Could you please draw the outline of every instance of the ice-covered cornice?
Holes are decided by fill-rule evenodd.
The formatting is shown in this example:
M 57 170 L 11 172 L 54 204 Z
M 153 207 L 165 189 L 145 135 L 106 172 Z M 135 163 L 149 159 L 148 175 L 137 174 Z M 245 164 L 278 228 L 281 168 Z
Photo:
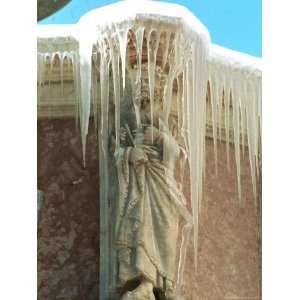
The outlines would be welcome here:
M 232 70 L 238 70 L 244 72 L 245 76 L 250 75 L 260 78 L 261 76 L 261 59 L 244 53 L 232 50 L 219 46 L 215 44 L 210 44 L 209 49 L 209 55 L 208 57 L 209 63 L 220 66 Z
M 122 1 L 109 5 L 93 10 L 82 16 L 78 23 L 81 28 L 96 28 L 96 30 L 104 30 L 121 25 L 127 25 L 127 27 L 134 28 L 142 26 L 152 27 L 158 30 L 164 30 L 173 28 L 177 31 L 184 31 L 186 35 L 195 35 L 205 40 L 208 45 L 210 41 L 210 37 L 207 29 L 191 12 L 181 5 L 156 1 L 138 0 L 129 0 L 125 1 Z M 89 33 L 92 35 L 93 31 Z
M 39 25 L 37 28 L 37 46 L 38 52 L 51 53 L 57 51 L 69 51 L 72 49 L 78 49 L 79 45 L 79 28 L 79 24 L 69 25 Z M 229 70 L 239 70 L 246 75 L 252 75 L 258 78 L 261 78 L 261 73 L 262 59 L 240 52 L 225 48 L 215 44 L 209 43 L 209 49 L 208 62 L 213 65 L 220 66 Z
M 208 30 L 191 12 L 184 7 L 177 4 L 146 0 L 127 0 L 122 1 L 95 9 L 83 15 L 77 24 L 71 25 L 39 25 L 37 29 L 38 47 L 38 51 L 43 53 L 59 51 L 71 51 L 78 48 L 79 44 L 96 43 L 99 37 L 99 33 L 104 35 L 109 31 L 115 31 L 117 33 L 122 27 L 122 30 L 130 29 L 134 30 L 139 27 L 143 27 L 149 30 L 154 29 L 160 31 L 172 30 L 178 32 L 183 31 L 186 37 L 195 38 L 199 38 L 203 41 L 202 46 L 208 48 L 208 52 L 207 59 L 210 65 L 220 67 L 224 72 L 224 69 L 231 71 L 238 70 L 244 76 L 250 76 L 261 78 L 261 59 L 212 44 Z

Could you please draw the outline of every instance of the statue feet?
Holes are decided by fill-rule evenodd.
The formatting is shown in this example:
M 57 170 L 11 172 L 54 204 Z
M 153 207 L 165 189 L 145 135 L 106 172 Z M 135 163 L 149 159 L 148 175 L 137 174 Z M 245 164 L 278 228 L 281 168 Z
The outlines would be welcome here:
M 153 293 L 153 286 L 150 282 L 146 281 L 142 281 L 141 283 L 135 290 L 126 292 L 122 297 L 121 300 L 155 300 L 155 297 Z

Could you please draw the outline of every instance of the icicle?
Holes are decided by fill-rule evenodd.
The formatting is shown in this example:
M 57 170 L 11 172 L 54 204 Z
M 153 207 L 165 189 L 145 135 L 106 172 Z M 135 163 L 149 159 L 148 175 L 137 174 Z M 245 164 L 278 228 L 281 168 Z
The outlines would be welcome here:
M 203 184 L 205 165 L 205 153 L 206 111 L 206 95 L 207 73 L 205 61 L 206 52 L 201 41 L 198 37 L 192 47 L 192 54 L 191 65 L 188 69 L 188 73 L 191 73 L 192 81 L 191 86 L 188 82 L 188 98 L 190 98 L 191 104 L 189 114 L 190 112 L 190 140 L 197 141 L 197 143 L 191 142 L 190 147 L 191 197 L 193 215 L 194 237 L 194 254 L 195 268 L 197 271 L 198 259 L 198 247 L 199 217 L 201 213 L 201 207 L 203 192 Z M 202 69 L 202 73 L 198 71 Z
M 101 40 L 100 45 L 100 86 L 100 122 L 98 132 L 98 139 L 100 183 L 100 209 L 101 213 L 100 224 L 100 246 L 101 244 L 100 259 L 101 263 L 100 268 L 101 288 L 99 292 L 100 299 L 107 299 L 109 292 L 108 288 L 109 286 L 109 267 L 110 261 L 106 258 L 110 257 L 109 248 L 109 216 L 108 195 L 109 187 L 108 164 L 108 125 L 109 103 L 109 66 L 108 57 L 106 51 L 106 47 Z
M 90 112 L 91 96 L 91 63 L 93 43 L 89 40 L 82 39 L 80 42 L 79 52 L 80 50 L 80 90 L 81 92 L 79 114 L 80 122 L 80 126 L 82 146 L 83 162 L 84 168 L 86 163 L 86 141 L 88 132 Z
M 198 259 L 197 255 L 198 249 L 198 245 L 199 217 L 198 219 L 199 211 L 199 205 L 198 192 L 197 185 L 202 184 L 198 181 L 197 170 L 202 167 L 197 164 L 197 148 L 199 147 L 198 143 L 191 142 L 197 140 L 201 144 L 199 137 L 199 126 L 198 128 L 198 132 L 196 130 L 195 118 L 197 113 L 196 109 L 195 88 L 194 86 L 196 83 L 193 70 L 193 66 L 195 68 L 196 61 L 192 59 L 187 62 L 187 100 L 189 104 L 189 112 L 188 110 L 189 118 L 189 132 L 188 130 L 190 145 L 189 144 L 190 153 L 189 151 L 190 175 L 190 185 L 191 201 L 193 220 L 193 233 L 194 259 L 195 269 L 197 269 Z M 199 114 L 196 118 L 200 118 Z M 199 99 L 196 100 L 199 101 Z
M 224 71 L 221 67 L 219 71 L 223 73 L 221 74 L 216 75 L 219 77 L 219 84 L 217 89 L 216 90 L 217 109 L 218 129 L 218 133 L 219 133 L 218 137 L 220 142 L 222 141 L 222 129 L 223 125 L 222 121 L 223 111 L 223 99 L 225 83 L 224 77 L 222 76 Z
M 167 60 L 169 53 L 169 47 L 171 35 L 171 31 L 167 31 L 165 32 L 166 36 L 166 39 L 165 37 L 166 44 L 164 46 L 164 50 L 162 58 L 162 68 L 164 71 L 167 61 Z
M 122 71 L 123 89 L 123 93 L 125 89 L 126 79 L 126 63 L 127 45 L 127 39 L 128 33 L 130 29 L 129 26 L 124 27 L 126 28 L 117 28 L 118 40 L 119 38 L 120 55 L 122 67 Z
M 137 64 L 138 68 L 137 79 L 139 83 L 141 79 L 141 71 L 142 59 L 143 41 L 145 28 L 143 27 L 139 27 L 136 31 L 135 35 L 136 37 L 136 44 L 137 60 Z
M 92 70 L 93 77 L 92 86 L 92 103 L 93 109 L 94 127 L 96 133 L 97 131 L 97 123 L 98 125 L 97 118 L 97 110 L 98 86 L 97 78 L 96 67 Z M 93 53 L 93 65 L 96 66 L 97 62 L 97 54 L 95 53 Z
M 64 87 L 64 74 L 63 76 L 64 68 L 64 63 L 66 60 L 66 68 L 68 73 L 69 69 L 69 53 L 66 51 L 65 50 L 62 54 L 62 58 L 61 67 L 60 72 L 61 70 L 60 76 L 61 74 L 61 94 L 63 97 L 64 93 L 63 94 Z
M 252 120 L 251 125 L 253 133 L 252 137 L 253 139 L 252 146 L 253 144 L 253 153 L 254 169 L 255 167 L 254 174 L 254 178 L 255 182 L 253 187 L 254 191 L 254 195 L 255 201 L 257 201 L 257 194 L 256 183 L 258 172 L 259 167 L 258 164 L 258 137 L 259 139 L 258 130 L 258 125 L 259 127 L 258 120 L 258 109 L 257 104 L 258 106 L 257 97 L 257 93 L 258 93 L 256 84 L 255 79 L 251 79 L 253 80 L 250 80 L 250 86 L 252 97 L 252 103 L 251 107 L 252 113 Z M 257 204 L 256 202 L 254 203 Z
M 160 31 L 157 31 L 153 29 L 151 29 L 148 34 L 147 38 L 148 60 L 148 78 L 149 82 L 150 104 L 150 110 L 151 126 L 153 126 L 153 117 L 154 119 L 153 112 L 154 101 L 155 79 L 155 71 L 157 54 L 160 38 Z M 152 144 L 153 142 L 153 129 L 152 131 Z M 154 33 L 156 37 L 152 38 L 151 37 Z
M 187 93 L 187 82 L 188 78 L 187 67 L 185 64 L 183 72 L 182 89 L 183 87 L 182 97 L 182 101 L 181 99 L 182 105 L 182 109 L 183 115 L 181 131 L 180 131 L 184 141 L 184 145 L 189 157 L 190 157 L 190 150 L 189 152 L 190 147 L 190 143 L 189 136 L 190 138 L 189 131 L 189 119 L 188 115 L 189 111 L 189 105 Z
M 61 96 L 63 96 L 63 82 L 64 80 L 63 78 L 64 74 L 63 76 L 64 62 L 64 54 L 63 56 L 60 52 L 59 58 L 60 62 L 60 75 L 61 91 Z
M 71 53 L 67 53 L 66 56 L 66 66 L 69 73 L 71 72 Z
M 196 61 L 192 58 L 189 68 L 190 77 L 191 85 L 189 87 L 190 103 L 191 103 L 189 112 L 190 116 L 191 123 L 190 128 L 190 140 L 193 141 L 192 139 L 199 140 L 200 145 L 197 143 L 191 142 L 190 147 L 190 167 L 191 189 L 191 197 L 193 218 L 193 222 L 194 244 L 194 259 L 195 269 L 197 269 L 198 261 L 198 243 L 199 221 L 199 202 L 197 185 L 201 184 L 199 183 L 199 177 L 196 170 L 203 166 L 198 165 L 197 158 L 197 149 L 201 146 L 201 142 L 198 135 L 196 131 L 195 117 L 200 118 L 200 115 L 197 115 L 195 93 L 195 89 L 194 85 L 196 84 L 194 70 Z M 198 130 L 202 130 L 198 126 Z M 199 99 L 196 100 L 199 101 Z
M 245 80 L 241 80 L 240 85 L 241 83 L 241 99 L 240 108 L 241 126 L 241 142 L 243 158 L 244 158 L 245 153 L 246 141 L 245 143 L 246 133 L 246 112 L 245 103 L 246 95 L 245 91 L 246 89 Z
M 261 145 L 260 140 L 261 142 L 262 118 L 262 114 L 261 109 L 262 111 L 261 102 L 261 78 L 257 78 L 256 81 L 255 91 L 256 89 L 257 91 L 257 123 L 257 133 L 258 131 L 257 137 L 257 141 L 258 145 L 257 150 L 257 172 L 258 176 L 261 174 L 260 169 L 260 160 L 261 158 L 259 154 L 261 151 Z
M 254 122 L 255 140 L 254 144 L 255 152 L 256 172 L 257 176 L 259 175 L 259 142 L 258 144 L 259 138 L 259 133 L 260 129 L 259 118 L 260 113 L 259 110 L 259 102 L 260 104 L 259 97 L 259 88 L 258 79 L 255 78 L 252 86 L 254 93 L 254 104 L 253 102 L 254 108 L 254 113 L 253 111 L 254 117 Z
M 231 78 L 231 77 L 228 73 L 228 71 L 225 71 L 225 81 L 223 82 L 226 82 L 224 89 L 224 96 L 225 116 L 225 127 L 226 147 L 226 155 L 227 167 L 229 171 L 230 169 L 229 151 L 230 129 L 230 94 L 233 88 L 232 89 L 233 84 Z
M 111 61 L 112 63 L 113 87 L 114 89 L 115 111 L 115 124 L 116 144 L 116 148 L 115 150 L 116 154 L 119 150 L 120 146 L 120 85 L 119 87 L 120 77 L 119 66 L 120 56 L 118 51 L 115 45 L 114 44 L 113 40 L 110 39 L 109 44 Z
M 73 81 L 74 87 L 75 107 L 75 117 L 76 127 L 78 127 L 79 116 L 80 96 L 81 92 L 80 91 L 80 82 L 79 65 L 79 61 L 78 52 L 72 51 L 70 55 L 70 57 L 72 65 Z
M 257 86 L 254 88 L 257 88 L 258 92 L 257 98 L 258 112 L 258 118 L 259 118 L 258 122 L 259 126 L 258 129 L 261 134 L 262 130 L 262 103 L 261 101 L 262 97 L 262 93 L 261 78 L 257 79 Z
M 190 68 L 191 70 L 191 63 L 189 59 L 186 63 L 186 78 L 185 76 L 186 84 L 186 111 L 187 129 L 188 139 L 189 159 L 191 164 L 191 154 L 192 134 L 191 132 L 192 128 L 192 116 L 191 112 L 193 111 L 192 92 L 192 85 L 193 83 Z
M 254 120 L 255 116 L 253 114 L 253 103 L 254 97 L 252 87 L 250 82 L 248 82 L 247 87 L 246 108 L 247 130 L 248 148 L 250 165 L 251 179 L 252 177 L 253 192 L 255 200 L 255 206 L 256 204 L 256 177 L 255 168 L 254 139 L 255 134 L 254 131 L 253 124 L 255 124 Z
M 249 147 L 248 145 L 250 132 L 249 131 L 248 121 L 247 117 L 248 107 L 248 100 L 249 96 L 248 85 L 248 77 L 245 81 L 244 79 L 242 84 L 243 92 L 243 97 L 242 106 L 244 109 L 244 120 L 245 134 L 245 138 L 247 141 L 245 140 L 245 143 L 243 151 L 245 152 L 245 148 L 248 147 L 248 153 L 249 151 Z
M 179 58 L 179 50 L 180 52 L 178 45 L 179 36 L 177 33 L 175 36 L 173 45 L 174 45 L 169 58 L 169 66 L 170 66 L 168 75 L 164 90 L 164 99 L 163 104 L 164 102 L 163 111 L 163 117 L 166 123 L 167 124 L 168 124 L 168 120 L 171 109 L 172 102 L 172 98 L 173 82 L 177 72 L 178 72 Z
M 198 37 L 195 42 L 194 51 L 192 55 L 193 79 L 194 84 L 193 87 L 194 125 L 194 129 L 191 133 L 193 137 L 198 135 L 199 143 L 195 143 L 195 154 L 194 163 L 192 163 L 192 168 L 195 168 L 194 173 L 195 179 L 192 180 L 192 187 L 195 191 L 194 193 L 195 199 L 193 200 L 196 214 L 196 222 L 194 226 L 198 226 L 196 230 L 194 229 L 195 239 L 194 243 L 195 255 L 196 256 L 195 265 L 196 271 L 198 264 L 198 249 L 199 227 L 199 217 L 201 213 L 202 190 L 203 184 L 203 179 L 205 164 L 204 154 L 205 144 L 206 120 L 206 91 L 207 79 L 203 77 L 207 71 L 204 66 L 203 61 L 202 45 L 200 40 Z M 202 69 L 202 73 L 198 71 Z
M 218 90 L 218 83 L 215 77 L 215 71 L 213 70 L 214 66 L 210 68 L 209 75 L 210 73 L 209 90 L 210 99 L 212 114 L 212 125 L 213 137 L 214 151 L 215 171 L 217 175 L 218 173 L 218 166 L 217 147 L 217 125 L 216 121 L 217 115 L 217 95 L 216 91 Z
M 135 35 L 136 37 L 136 43 L 137 63 L 137 68 L 135 84 L 135 90 L 134 105 L 137 122 L 137 127 L 139 128 L 141 123 L 140 116 L 140 103 L 139 99 L 141 94 L 141 81 L 142 69 L 141 71 L 142 63 L 142 59 L 143 41 L 145 28 L 143 27 L 139 27 L 136 31 Z
M 238 192 L 239 202 L 241 206 L 241 202 L 242 199 L 241 194 L 241 183 L 240 156 L 240 107 L 239 103 L 240 99 L 240 82 L 238 74 L 234 77 L 231 92 L 231 97 L 233 109 L 232 108 L 233 118 L 233 124 L 234 140 L 235 154 L 236 166 L 237 178 Z
M 53 67 L 56 54 L 56 52 L 55 52 L 51 54 L 50 61 L 50 71 L 48 85 L 49 85 L 49 89 L 50 89 L 51 83 L 51 78 L 53 81 L 53 72 L 52 74 L 53 70 Z

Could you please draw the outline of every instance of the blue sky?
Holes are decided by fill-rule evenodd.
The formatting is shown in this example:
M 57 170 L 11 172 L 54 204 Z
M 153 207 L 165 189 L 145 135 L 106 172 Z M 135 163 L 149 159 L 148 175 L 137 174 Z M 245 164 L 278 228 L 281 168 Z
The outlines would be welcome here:
M 172 0 L 164 0 L 164 2 L 169 2 L 181 4 L 191 10 L 201 21 L 208 29 L 213 43 L 235 50 L 255 56 L 261 57 L 262 52 L 261 15 L 261 0 Z M 108 0 L 72 0 L 69 4 L 55 14 L 38 23 L 41 24 L 69 24 L 76 23 L 82 15 L 88 11 L 101 6 L 118 1 Z

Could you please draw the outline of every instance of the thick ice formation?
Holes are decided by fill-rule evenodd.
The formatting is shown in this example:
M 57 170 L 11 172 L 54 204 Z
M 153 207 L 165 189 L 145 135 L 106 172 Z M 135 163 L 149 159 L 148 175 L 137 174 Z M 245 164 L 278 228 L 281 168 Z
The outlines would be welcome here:
M 222 120 L 223 115 L 225 119 L 225 130 L 227 150 L 227 162 L 228 160 L 228 147 L 230 139 L 229 134 L 231 128 L 233 132 L 233 141 L 235 149 L 235 155 L 238 185 L 239 198 L 242 202 L 242 196 L 240 174 L 240 147 L 244 153 L 246 143 L 245 138 L 247 138 L 247 142 L 254 196 L 255 200 L 257 199 L 256 185 L 259 172 L 260 135 L 261 129 L 261 75 L 259 59 L 220 47 L 215 45 L 211 45 L 208 63 L 213 128 L 213 134 L 215 150 L 215 158 L 217 154 L 216 146 L 217 148 L 217 126 L 219 129 L 219 137 L 221 140 Z
M 45 83 L 44 76 L 47 62 L 51 65 L 56 54 L 61 62 L 61 81 L 63 85 L 63 59 L 67 59 L 73 67 L 73 78 L 81 131 L 83 156 L 85 162 L 85 147 L 89 124 L 91 101 L 92 96 L 94 116 L 99 138 L 99 156 L 101 188 L 101 239 L 103 246 L 101 256 L 109 255 L 109 226 L 108 221 L 109 209 L 107 201 L 109 184 L 108 179 L 108 171 L 109 89 L 110 73 L 112 77 L 114 101 L 116 151 L 120 148 L 120 110 L 127 82 L 133 87 L 133 105 L 135 109 L 137 124 L 140 122 L 139 105 L 135 100 L 141 88 L 143 40 L 146 39 L 151 113 L 151 121 L 153 121 L 153 108 L 156 64 L 159 46 L 164 42 L 161 58 L 161 68 L 168 66 L 167 78 L 164 89 L 163 110 L 164 121 L 168 124 L 172 104 L 174 83 L 177 87 L 178 129 L 182 139 L 189 163 L 191 204 L 193 217 L 193 233 L 195 265 L 197 266 L 198 232 L 199 218 L 203 193 L 203 181 L 205 172 L 206 98 L 211 106 L 215 161 L 217 167 L 217 139 L 223 139 L 222 129 L 225 122 L 225 137 L 228 155 L 229 155 L 230 132 L 233 130 L 239 199 L 242 203 L 240 175 L 241 145 L 243 154 L 247 139 L 254 194 L 256 191 L 256 184 L 259 167 L 259 158 L 261 119 L 261 73 L 257 61 L 253 58 L 210 44 L 209 34 L 203 25 L 183 7 L 177 5 L 151 1 L 124 1 L 98 9 L 85 15 L 76 26 L 47 27 L 41 26 L 40 31 L 49 35 L 39 34 L 38 43 L 38 96 L 41 88 Z M 135 48 L 137 67 L 133 68 L 129 62 L 127 46 L 130 38 Z M 104 286 L 108 287 L 109 264 L 102 263 L 100 273 Z M 184 265 L 185 249 L 183 246 L 179 265 Z M 103 287 L 100 292 L 102 297 L 106 297 L 108 290 Z M 98 116 L 97 96 L 100 95 L 100 115 Z M 182 270 L 179 270 L 178 281 L 181 281 Z M 92 70 L 92 57 L 95 66 Z M 93 46 L 97 53 L 93 54 Z

